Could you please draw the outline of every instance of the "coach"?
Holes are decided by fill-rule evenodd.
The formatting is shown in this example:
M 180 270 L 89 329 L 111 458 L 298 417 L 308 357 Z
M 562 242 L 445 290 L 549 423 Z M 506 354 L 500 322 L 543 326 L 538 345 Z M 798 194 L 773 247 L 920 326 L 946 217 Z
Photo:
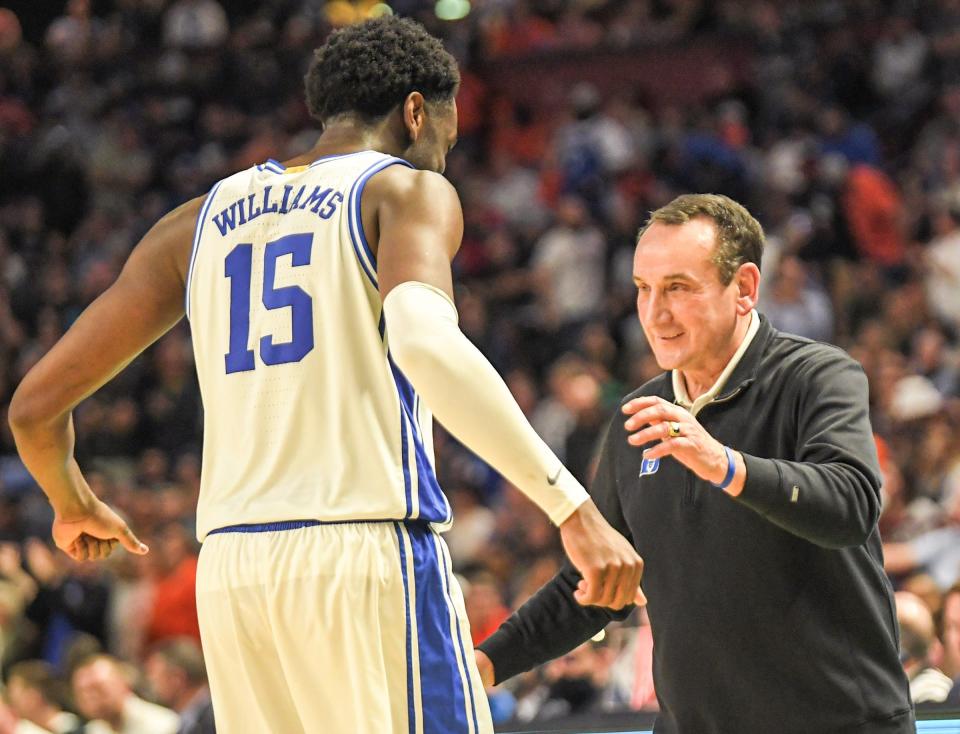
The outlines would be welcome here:
M 721 195 L 686 195 L 655 211 L 639 236 L 634 262 L 639 320 L 663 373 L 625 398 L 606 435 L 591 495 L 609 522 L 631 540 L 645 562 L 644 586 L 654 638 L 654 677 L 661 709 L 656 734 L 866 734 L 916 731 L 907 683 L 898 659 L 898 636 L 891 588 L 883 571 L 877 520 L 880 506 L 879 469 L 869 420 L 867 381 L 859 365 L 840 349 L 776 331 L 756 310 L 764 232 L 744 207 Z M 579 575 L 568 565 L 479 647 L 478 662 L 487 684 L 501 681 L 570 650 L 622 615 L 574 601 Z

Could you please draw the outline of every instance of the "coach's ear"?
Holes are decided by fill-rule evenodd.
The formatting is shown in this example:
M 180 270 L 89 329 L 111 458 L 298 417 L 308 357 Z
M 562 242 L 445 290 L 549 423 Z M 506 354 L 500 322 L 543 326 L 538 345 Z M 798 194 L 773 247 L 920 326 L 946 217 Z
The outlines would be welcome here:
M 423 132 L 426 121 L 426 105 L 424 97 L 420 92 L 414 91 L 409 94 L 404 101 L 402 108 L 402 117 L 408 136 L 411 145 L 415 143 Z
M 745 263 L 740 265 L 735 274 L 734 281 L 738 291 L 737 306 L 737 313 L 742 316 L 747 314 L 756 307 L 759 298 L 760 278 L 760 270 L 754 263 Z

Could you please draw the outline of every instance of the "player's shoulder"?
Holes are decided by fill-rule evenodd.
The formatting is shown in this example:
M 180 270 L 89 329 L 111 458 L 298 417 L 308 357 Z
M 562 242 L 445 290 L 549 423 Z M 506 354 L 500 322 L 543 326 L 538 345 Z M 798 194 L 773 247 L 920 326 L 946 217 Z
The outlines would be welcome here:
M 459 207 L 459 199 L 455 188 L 443 175 L 432 171 L 416 169 L 405 165 L 393 165 L 385 168 L 372 177 L 365 192 L 377 200 L 404 205 L 431 205 L 438 206 L 454 204 Z
M 181 204 L 173 209 L 161 218 L 158 223 L 164 223 L 169 226 L 176 227 L 187 227 L 191 229 L 195 226 L 200 213 L 210 195 L 209 193 L 191 199 Z

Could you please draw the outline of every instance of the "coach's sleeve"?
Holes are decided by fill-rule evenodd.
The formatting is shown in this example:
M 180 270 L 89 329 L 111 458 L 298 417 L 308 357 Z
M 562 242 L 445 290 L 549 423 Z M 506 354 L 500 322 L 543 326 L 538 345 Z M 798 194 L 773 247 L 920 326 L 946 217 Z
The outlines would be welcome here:
M 478 646 L 490 659 L 494 666 L 495 682 L 499 683 L 568 652 L 591 638 L 611 621 L 628 617 L 634 606 L 617 611 L 594 606 L 586 607 L 579 604 L 573 595 L 582 577 L 567 560 L 559 573 L 506 620 L 497 631 Z M 625 441 L 611 440 L 611 432 L 616 436 L 615 417 L 604 438 L 596 476 L 590 488 L 591 497 L 607 521 L 632 542 L 621 508 L 617 488 L 617 446 Z
M 860 365 L 843 353 L 831 348 L 828 352 L 815 354 L 797 374 L 799 397 L 796 410 L 788 419 L 797 421 L 796 461 L 769 459 L 743 454 L 746 470 L 746 481 L 738 500 L 786 530 L 821 546 L 832 548 L 856 546 L 864 543 L 876 526 L 880 510 L 880 473 L 875 444 L 869 418 L 867 379 Z

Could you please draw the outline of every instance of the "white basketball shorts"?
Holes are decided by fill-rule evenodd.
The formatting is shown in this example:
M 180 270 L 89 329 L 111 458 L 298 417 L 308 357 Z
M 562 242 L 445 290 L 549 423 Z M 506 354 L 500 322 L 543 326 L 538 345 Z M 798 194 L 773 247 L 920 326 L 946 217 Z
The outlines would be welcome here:
M 210 533 L 202 545 L 197 576 L 197 597 L 201 631 L 218 731 L 234 734 L 268 732 L 282 734 L 491 734 L 493 730 L 487 701 L 475 663 L 462 594 L 453 574 L 446 544 L 432 528 L 423 523 L 391 521 L 319 524 L 311 520 L 226 528 Z

